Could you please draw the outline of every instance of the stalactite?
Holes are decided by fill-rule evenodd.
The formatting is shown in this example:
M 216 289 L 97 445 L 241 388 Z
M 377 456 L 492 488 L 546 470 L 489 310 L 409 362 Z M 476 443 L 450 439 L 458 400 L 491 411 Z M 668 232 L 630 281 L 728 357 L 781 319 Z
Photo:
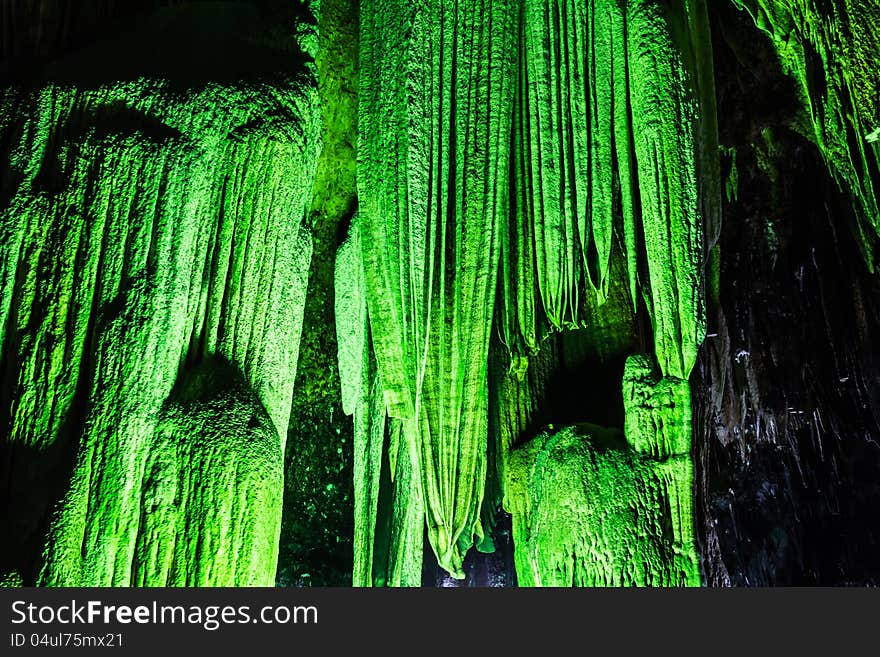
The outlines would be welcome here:
M 719 180 L 711 55 L 704 2 L 664 4 L 649 0 L 621 3 L 614 0 L 593 0 L 585 4 L 547 0 L 531 0 L 524 5 L 520 73 L 514 125 L 513 212 L 511 231 L 502 237 L 502 263 L 504 275 L 501 300 L 504 342 L 519 352 L 535 349 L 548 328 L 563 329 L 590 326 L 591 318 L 585 309 L 603 304 L 608 295 L 615 231 L 619 236 L 633 308 L 643 296 L 654 323 L 656 354 L 664 370 L 684 378 L 692 366 L 704 332 L 702 269 L 706 225 L 710 244 L 717 238 L 719 219 Z
M 699 1 L 667 5 L 648 0 L 625 3 L 597 0 L 582 5 L 554 0 L 529 0 L 519 9 L 396 5 L 362 6 L 360 198 L 367 305 L 379 372 L 390 416 L 402 418 L 411 448 L 419 455 L 429 535 L 442 566 L 458 576 L 463 551 L 483 538 L 477 516 L 486 465 L 486 367 L 496 248 L 499 252 L 498 324 L 510 374 L 497 379 L 491 440 L 492 476 L 503 476 L 506 452 L 531 410 L 497 398 L 526 383 L 526 358 L 538 352 L 550 331 L 586 327 L 601 342 L 631 322 L 643 298 L 653 326 L 654 356 L 664 375 L 686 380 L 704 334 L 703 280 L 704 224 L 710 225 L 710 241 L 717 232 L 718 171 L 710 155 L 717 144 L 705 6 Z M 483 45 L 493 56 L 471 58 L 470 47 Z M 502 486 L 488 482 L 489 498 L 497 499 Z M 494 114 L 485 108 L 488 89 Z
M 487 396 L 487 356 L 494 301 L 501 221 L 506 220 L 508 201 L 508 160 L 515 52 L 515 9 L 508 3 L 434 2 L 423 5 L 367 1 L 361 5 L 359 192 L 367 303 L 373 343 L 389 415 L 402 420 L 408 448 L 417 456 L 428 536 L 441 565 L 460 578 L 464 552 L 484 535 L 478 519 L 486 473 Z
M 382 386 L 369 337 L 364 271 L 361 259 L 360 224 L 357 215 L 350 226 L 349 235 L 337 252 L 335 266 L 335 310 L 343 410 L 354 418 L 354 499 L 353 586 L 387 585 L 416 586 L 421 583 L 424 515 L 417 464 L 404 441 L 400 421 L 387 417 Z
M 273 467 L 278 467 L 288 423 L 311 246 L 309 233 L 299 224 L 309 197 L 317 144 L 314 90 L 306 77 L 290 78 L 283 84 L 206 85 L 183 93 L 158 79 L 111 83 L 79 89 L 69 84 L 48 84 L 28 95 L 15 110 L 10 192 L 0 213 L 4 233 L 0 255 L 0 319 L 5 380 L 3 404 L 10 428 L 7 440 L 10 449 L 45 449 L 65 440 L 78 451 L 69 485 L 52 523 L 40 582 L 47 584 L 122 585 L 131 583 L 134 570 L 140 584 L 160 584 L 192 577 L 200 583 L 273 583 L 275 547 L 258 550 L 261 563 L 243 568 L 221 560 L 234 558 L 234 551 L 202 556 L 205 570 L 181 563 L 176 574 L 133 568 L 139 531 L 154 505 L 140 497 L 164 407 L 180 374 L 210 355 L 221 356 L 238 367 L 269 420 L 251 428 L 256 440 L 273 440 Z M 206 469 L 187 476 L 229 482 L 238 476 L 233 469 L 220 476 L 216 455 L 194 456 L 183 446 L 181 456 Z M 231 487 L 203 496 L 205 508 L 187 508 L 188 519 L 225 505 L 216 495 L 237 496 L 239 492 Z M 181 417 L 180 428 L 164 436 L 173 443 L 198 421 Z M 222 433 L 229 414 L 204 427 L 204 438 Z M 183 536 L 195 542 L 199 533 L 190 528 Z M 268 504 L 265 513 L 280 514 L 280 506 Z
M 700 583 L 693 534 L 689 375 L 705 333 L 704 256 L 719 235 L 720 192 L 711 54 L 704 2 L 663 3 L 647 0 L 576 3 L 545 0 L 525 3 L 523 36 L 524 54 L 514 130 L 514 163 L 519 165 L 511 232 L 502 252 L 509 273 L 535 266 L 535 275 L 505 278 L 500 301 L 503 340 L 516 353 L 539 346 L 544 312 L 549 329 L 585 328 L 599 352 L 614 353 L 627 344 L 627 334 L 643 299 L 653 330 L 653 355 L 629 358 L 623 381 L 626 440 L 611 440 L 612 431 L 584 425 L 544 431 L 508 457 L 505 505 L 513 516 L 518 575 L 522 584 Z
M 628 111 L 626 12 L 621 3 L 612 0 L 581 3 L 555 0 L 530 0 L 524 3 L 522 44 L 523 54 L 520 88 L 519 152 L 523 158 L 521 181 L 529 183 L 527 200 L 521 208 L 534 233 L 537 280 L 544 308 L 551 325 L 559 329 L 579 324 L 585 280 L 604 298 L 607 293 L 613 227 L 618 188 L 622 188 L 623 226 L 632 227 L 630 131 Z M 630 253 L 630 281 L 635 284 L 635 253 Z M 627 239 L 628 247 L 634 247 L 634 239 Z
M 703 218 L 700 211 L 695 133 L 698 108 L 694 98 L 694 81 L 689 75 L 681 54 L 682 48 L 674 42 L 670 23 L 661 4 L 650 1 L 629 2 L 627 15 L 629 52 L 628 65 L 631 88 L 630 99 L 633 117 L 633 137 L 636 156 L 649 290 L 645 297 L 652 319 L 656 357 L 664 373 L 687 379 L 705 332 L 705 312 L 703 294 Z

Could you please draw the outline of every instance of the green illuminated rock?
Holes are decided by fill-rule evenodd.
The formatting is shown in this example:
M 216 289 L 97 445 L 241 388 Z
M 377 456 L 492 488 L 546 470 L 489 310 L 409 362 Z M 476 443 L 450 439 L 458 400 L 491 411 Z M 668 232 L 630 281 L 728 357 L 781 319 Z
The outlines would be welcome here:
M 186 372 L 164 405 L 145 465 L 140 504 L 141 514 L 132 569 L 132 586 L 269 586 L 274 584 L 281 521 L 282 453 L 278 432 L 258 397 L 235 368 L 226 363 L 209 360 Z
M 573 425 L 556 432 L 545 432 L 511 454 L 505 506 L 512 514 L 517 574 L 520 586 L 675 586 L 698 585 L 700 580 L 691 524 L 691 462 L 687 456 L 675 457 L 658 462 L 626 448 L 619 432 L 590 425 Z
M 524 3 L 518 125 L 519 150 L 523 160 L 519 182 L 526 200 L 519 209 L 534 232 L 537 279 L 545 311 L 552 326 L 562 328 L 578 323 L 583 302 L 581 289 L 585 277 L 604 299 L 607 289 L 615 211 L 623 213 L 623 226 L 633 227 L 631 133 L 628 104 L 626 8 L 616 0 L 579 2 L 549 0 L 529 0 Z M 635 235 L 627 233 L 631 264 L 629 281 L 635 289 Z
M 534 350 L 547 330 L 591 326 L 590 308 L 601 306 L 608 297 L 615 231 L 622 245 L 626 279 L 633 308 L 643 296 L 652 318 L 656 354 L 665 372 L 686 378 L 704 334 L 702 273 L 704 242 L 718 239 L 720 192 L 711 51 L 705 3 L 601 0 L 579 3 L 552 0 L 528 0 L 524 9 L 519 83 L 514 123 L 513 219 L 509 231 L 502 233 L 502 327 L 505 343 L 517 351 Z
M 682 52 L 687 43 L 675 43 L 674 36 L 675 21 L 687 22 L 687 10 L 682 8 L 669 20 L 664 6 L 651 0 L 628 3 L 629 72 L 632 88 L 630 96 L 649 287 L 645 297 L 652 319 L 655 353 L 663 373 L 687 379 L 705 333 L 705 317 L 703 279 L 703 217 L 700 206 L 697 165 L 697 126 L 696 77 L 688 72 Z
M 705 3 L 597 0 L 581 4 L 554 0 L 527 0 L 522 7 L 457 5 L 455 11 L 442 2 L 414 9 L 397 3 L 362 4 L 359 177 L 361 248 L 368 322 L 388 415 L 402 420 L 409 448 L 417 453 L 429 538 L 441 565 L 458 578 L 464 553 L 473 543 L 488 548 L 477 512 L 486 486 L 491 507 L 503 491 L 506 451 L 527 424 L 535 402 L 528 397 L 541 378 L 526 374 L 528 357 L 540 352 L 550 332 L 584 327 L 608 353 L 630 341 L 628 331 L 642 299 L 653 329 L 654 356 L 662 375 L 686 380 L 705 332 L 703 253 L 717 237 L 720 196 L 711 54 Z M 488 336 L 494 306 L 508 373 L 495 378 L 490 426 L 487 382 Z M 375 493 L 375 483 L 363 483 L 365 500 Z M 500 276 L 498 300 L 493 304 L 496 271 Z M 362 549 L 356 561 L 369 562 L 369 550 Z M 351 371 L 369 367 L 362 357 Z M 493 461 L 487 483 L 487 453 Z M 380 452 L 373 441 L 371 461 Z
M 553 403 L 552 392 L 548 392 L 548 383 L 561 372 L 585 360 L 605 364 L 622 359 L 641 347 L 628 286 L 625 257 L 621 257 L 620 239 L 616 238 L 612 253 L 607 296 L 601 305 L 595 295 L 587 295 L 590 302 L 583 305 L 582 312 L 585 328 L 544 336 L 533 350 L 504 345 L 505 319 L 502 313 L 500 296 L 496 308 L 496 331 L 499 337 L 490 352 L 489 465 L 484 513 L 488 518 L 485 524 L 492 525 L 494 511 L 501 507 L 506 477 L 506 462 L 510 448 L 534 431 L 537 418 L 554 419 L 547 415 L 546 406 Z
M 690 389 L 687 381 L 670 377 L 659 378 L 656 374 L 650 359 L 642 355 L 635 355 L 627 360 L 623 380 L 623 397 L 625 412 L 625 431 L 628 443 L 638 452 L 660 459 L 673 455 L 689 455 L 691 450 L 691 408 Z
M 291 411 L 314 233 L 316 249 L 309 328 L 335 332 L 342 408 L 353 431 L 353 583 L 359 586 L 420 585 L 426 535 L 441 567 L 460 579 L 468 549 L 492 550 L 490 531 L 501 500 L 513 514 L 517 567 L 522 584 L 698 584 L 693 541 L 690 373 L 705 332 L 705 257 L 718 238 L 720 193 L 712 56 L 703 0 L 534 0 L 495 2 L 361 2 L 357 92 L 352 70 L 325 88 L 326 99 L 349 94 L 324 112 L 325 151 L 316 180 L 320 111 L 312 67 L 293 57 L 315 49 L 314 33 L 247 39 L 255 10 L 210 3 L 168 9 L 132 38 L 56 61 L 36 88 L 8 88 L 0 96 L 0 141 L 11 145 L 0 197 L 0 344 L 6 386 L 0 397 L 10 445 L 38 452 L 63 447 L 75 454 L 69 485 L 52 518 L 39 583 L 61 585 L 263 585 L 273 583 L 277 563 L 285 441 L 300 427 Z M 622 377 L 625 434 L 582 422 L 528 441 L 550 379 L 563 362 L 564 332 L 604 364 L 632 353 Z M 196 58 L 179 57 L 181 71 L 162 77 L 161 66 L 178 62 L 152 30 L 172 30 L 186 47 L 202 44 L 201 25 L 221 32 L 226 60 L 195 76 Z M 335 257 L 330 223 L 353 211 L 353 97 L 357 96 L 357 211 Z M 311 390 L 337 386 L 306 357 L 298 411 L 308 410 Z M 322 62 L 341 67 L 342 47 Z M 309 355 L 334 340 L 313 339 Z
M 625 349 L 641 299 L 645 302 L 653 331 L 653 356 L 629 359 L 623 381 L 627 442 L 610 448 L 612 432 L 585 425 L 543 433 L 499 462 L 506 508 L 514 514 L 514 542 L 521 585 L 699 584 L 699 577 L 692 525 L 691 401 L 687 381 L 705 333 L 705 254 L 718 237 L 720 224 L 720 181 L 710 38 L 705 3 L 644 0 L 577 3 L 537 0 L 525 4 L 522 40 L 524 45 L 514 127 L 514 201 L 512 226 L 502 238 L 501 335 L 512 351 L 512 366 L 522 361 L 522 354 L 540 350 L 547 331 L 582 327 L 601 359 Z M 510 442 L 507 417 L 523 428 L 516 378 L 506 377 L 493 404 L 502 420 L 492 426 L 500 453 Z
M 558 353 L 552 340 L 547 340 L 532 357 L 514 356 L 500 343 L 494 342 L 490 357 L 490 384 L 489 435 L 487 450 L 489 458 L 484 506 L 484 524 L 491 526 L 498 508 L 502 506 L 506 482 L 506 473 L 510 450 L 530 428 L 547 393 L 546 389 L 547 381 L 559 363 Z
M 293 72 L 272 82 L 198 83 L 185 87 L 155 77 L 101 81 L 101 74 L 77 87 L 78 64 L 56 64 L 51 82 L 32 92 L 7 93 L 1 113 L 12 147 L 7 176 L 10 193 L 0 211 L 0 319 L 3 356 L 10 388 L 3 395 L 9 418 L 8 444 L 43 450 L 63 441 L 77 451 L 69 487 L 54 514 L 39 582 L 52 585 L 270 584 L 274 580 L 280 507 L 280 461 L 288 424 L 311 247 L 310 235 L 300 224 L 309 201 L 317 149 L 317 101 L 308 71 Z M 174 410 L 173 387 L 191 367 L 216 354 L 242 372 L 243 382 L 231 376 L 227 392 L 236 403 L 212 419 L 206 410 Z M 177 491 L 190 501 L 175 516 L 185 527 L 175 536 L 153 526 L 168 511 L 165 496 L 150 487 L 179 478 Z M 164 537 L 154 546 L 141 532 Z M 151 469 L 160 468 L 161 478 L 151 481 Z M 246 402 L 235 395 L 247 388 Z M 203 481 L 213 483 L 195 495 Z
M 353 586 L 419 586 L 421 581 L 424 523 L 424 513 L 418 471 L 418 462 L 405 443 L 401 421 L 387 417 L 382 387 L 369 338 L 365 290 L 365 277 L 361 261 L 359 218 L 355 216 L 349 235 L 337 251 L 335 265 L 335 314 L 343 408 L 354 420 L 354 543 Z

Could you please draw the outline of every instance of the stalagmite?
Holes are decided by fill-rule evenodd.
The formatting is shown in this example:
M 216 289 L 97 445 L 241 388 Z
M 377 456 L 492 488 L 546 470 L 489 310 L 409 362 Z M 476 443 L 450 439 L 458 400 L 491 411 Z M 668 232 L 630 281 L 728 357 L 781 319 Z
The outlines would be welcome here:
M 678 520 L 682 513 L 690 522 L 691 479 L 681 476 L 690 466 L 689 457 L 679 457 L 658 463 L 634 451 L 621 449 L 622 436 L 618 432 L 590 425 L 573 425 L 555 432 L 544 432 L 511 454 L 505 505 L 512 512 L 517 574 L 520 586 L 673 586 L 696 585 L 700 582 L 691 526 Z
M 140 586 L 273 586 L 281 520 L 282 454 L 278 433 L 262 404 L 235 367 L 219 359 L 209 359 L 183 374 L 162 410 L 153 440 L 149 444 L 144 472 L 140 505 L 141 512 L 130 584 Z
M 676 586 L 700 584 L 700 574 L 693 527 L 693 465 L 690 453 L 690 402 L 687 381 L 657 380 L 649 358 L 635 355 L 627 361 L 623 387 L 626 416 L 626 433 L 582 423 L 556 431 L 548 430 L 512 452 L 508 464 L 505 506 L 512 514 L 517 573 L 520 585 L 555 586 Z

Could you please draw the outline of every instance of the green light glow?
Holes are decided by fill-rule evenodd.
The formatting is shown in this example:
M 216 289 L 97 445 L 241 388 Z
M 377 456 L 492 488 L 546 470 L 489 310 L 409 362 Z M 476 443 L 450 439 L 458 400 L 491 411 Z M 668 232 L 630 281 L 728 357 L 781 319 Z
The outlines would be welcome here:
M 574 425 L 553 433 L 543 433 L 511 454 L 506 507 L 512 512 L 517 575 L 520 586 L 691 586 L 700 584 L 691 520 L 691 459 L 685 455 L 657 462 L 613 445 L 620 439 L 619 433 L 590 425 Z
M 351 225 L 349 237 L 339 248 L 336 258 L 335 287 L 336 328 L 338 341 L 339 370 L 341 374 L 343 410 L 354 418 L 354 551 L 353 582 L 355 586 L 389 585 L 396 586 L 417 586 L 421 584 L 424 514 L 420 485 L 416 476 L 418 465 L 405 441 L 400 420 L 387 417 L 381 385 L 369 337 L 365 290 L 365 278 L 361 257 L 359 220 L 356 215 Z
M 354 184 L 353 99 L 357 96 L 357 208 L 333 264 L 333 305 L 343 412 L 352 418 L 354 442 L 353 583 L 358 586 L 419 586 L 426 536 L 441 567 L 460 579 L 469 549 L 492 550 L 490 533 L 500 503 L 513 515 L 516 567 L 521 585 L 692 585 L 700 582 L 693 527 L 693 468 L 689 377 L 705 334 L 705 262 L 719 235 L 721 193 L 710 35 L 704 0 L 525 0 L 518 2 L 362 0 L 356 90 L 324 113 L 325 152 L 316 181 L 322 107 L 310 68 L 277 80 L 182 86 L 156 76 L 78 84 L 47 83 L 33 93 L 10 88 L 0 98 L 0 136 L 12 143 L 8 203 L 0 209 L 0 340 L 11 381 L 8 442 L 41 451 L 67 439 L 76 455 L 70 484 L 52 520 L 38 583 L 50 585 L 271 585 L 278 561 L 285 440 L 298 429 L 290 418 L 312 249 L 312 232 L 302 220 L 310 206 L 339 219 L 350 199 L 334 187 Z M 565 348 L 564 332 L 599 361 L 627 363 L 608 385 L 623 396 L 624 427 L 602 429 L 585 417 L 567 426 L 536 431 L 533 425 Z M 329 252 L 326 224 L 313 240 Z
M 691 421 L 690 390 L 686 381 L 656 378 L 649 357 L 639 355 L 628 358 L 623 386 L 626 421 L 625 433 L 584 423 L 540 433 L 535 439 L 513 451 L 508 462 L 505 507 L 512 514 L 516 564 L 520 586 L 671 586 L 700 585 L 700 575 L 693 530 L 693 465 L 690 453 Z

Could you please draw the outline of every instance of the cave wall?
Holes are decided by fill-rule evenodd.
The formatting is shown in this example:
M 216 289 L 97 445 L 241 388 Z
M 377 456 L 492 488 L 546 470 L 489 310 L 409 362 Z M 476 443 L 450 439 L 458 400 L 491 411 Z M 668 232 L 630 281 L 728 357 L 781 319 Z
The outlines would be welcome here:
M 880 229 L 880 207 L 878 197 L 880 182 L 880 131 L 880 77 L 875 64 L 876 55 L 880 50 L 876 28 L 880 18 L 880 7 L 870 0 L 844 0 L 830 3 L 807 0 L 776 2 L 737 0 L 734 4 L 746 10 L 753 18 L 757 27 L 768 36 L 778 56 L 782 71 L 793 80 L 802 111 L 791 122 L 790 126 L 817 146 L 832 177 L 847 191 L 854 209 L 859 243 L 869 268 L 873 271 L 877 256 L 877 234 Z
M 701 515 L 705 518 L 704 553 L 707 584 L 762 585 L 847 585 L 877 583 L 877 494 L 878 368 L 874 343 L 878 328 L 878 281 L 865 258 L 860 194 L 877 181 L 859 177 L 856 188 L 828 162 L 826 141 L 811 130 L 815 109 L 840 92 L 830 87 L 805 107 L 801 81 L 777 54 L 778 42 L 757 33 L 750 16 L 727 7 L 714 12 L 719 109 L 726 189 L 720 263 L 719 297 L 710 316 L 709 332 L 692 384 L 702 398 L 698 430 L 706 436 L 698 470 L 703 473 Z M 876 105 L 858 105 L 864 122 L 877 119 Z M 822 31 L 848 29 L 848 25 L 825 16 Z M 856 87 L 864 78 L 847 76 L 848 84 Z

